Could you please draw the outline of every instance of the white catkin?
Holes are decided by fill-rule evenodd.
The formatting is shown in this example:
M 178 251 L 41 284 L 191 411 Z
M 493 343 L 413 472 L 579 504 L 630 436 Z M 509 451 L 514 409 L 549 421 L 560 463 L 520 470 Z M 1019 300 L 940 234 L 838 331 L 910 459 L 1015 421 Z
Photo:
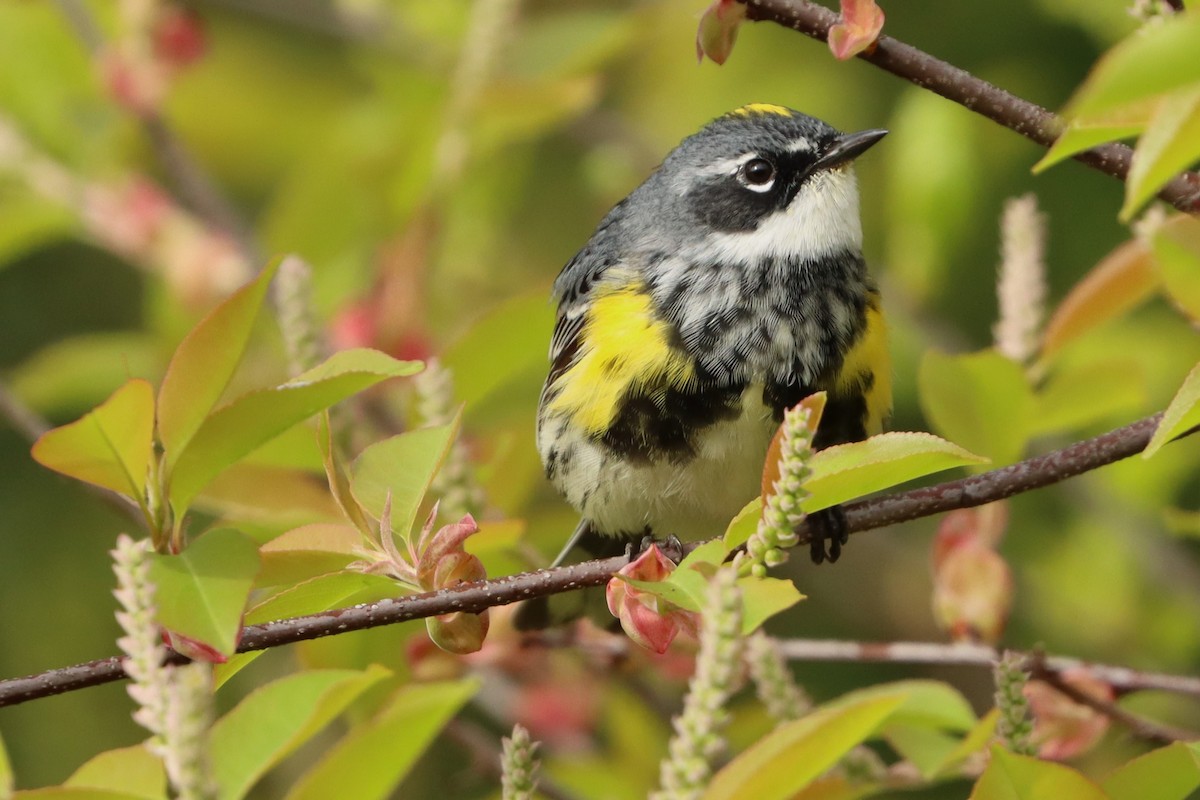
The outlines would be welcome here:
M 691 800 L 700 797 L 711 774 L 711 761 L 725 747 L 720 732 L 729 719 L 724 705 L 737 687 L 742 653 L 742 597 L 736 583 L 737 569 L 729 566 L 718 570 L 711 580 L 704 613 L 695 671 L 685 698 L 683 711 L 673 720 L 674 734 L 668 746 L 669 754 L 660 767 L 661 790 L 651 795 L 652 800 Z
M 1001 223 L 1001 258 L 997 287 L 999 318 L 993 329 L 994 341 L 999 352 L 1019 365 L 1028 365 L 1035 359 L 1040 345 L 1041 327 L 1044 318 L 1047 289 L 1046 283 L 1045 250 L 1046 226 L 1044 215 L 1039 212 L 1036 196 L 1029 194 L 1007 201 Z

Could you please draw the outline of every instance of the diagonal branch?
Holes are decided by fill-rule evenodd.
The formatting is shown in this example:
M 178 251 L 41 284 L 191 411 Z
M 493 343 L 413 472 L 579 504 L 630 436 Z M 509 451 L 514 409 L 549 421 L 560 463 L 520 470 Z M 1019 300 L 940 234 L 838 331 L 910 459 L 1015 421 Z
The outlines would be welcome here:
M 857 57 L 976 112 L 1044 146 L 1050 146 L 1062 131 L 1062 121 L 1051 112 L 894 38 L 882 34 L 873 49 L 860 53 Z M 746 0 L 748 19 L 759 21 L 771 21 L 822 41 L 827 41 L 829 28 L 840 19 L 833 11 L 806 0 Z M 1125 180 L 1132 161 L 1132 149 L 1122 144 L 1106 144 L 1078 154 L 1074 158 L 1091 167 L 1121 180 Z M 1185 172 L 1166 185 L 1158 196 L 1181 211 L 1200 214 L 1200 174 Z
M 217 184 L 193 157 L 158 110 L 135 114 L 160 166 L 168 177 L 182 205 L 212 227 L 231 237 L 250 264 L 261 264 L 262 258 L 249 226 Z M 56 0 L 56 5 L 90 56 L 94 58 L 107 46 L 103 32 L 86 4 L 80 0 Z
M 1117 705 L 1113 702 L 1095 697 L 1064 680 L 1060 672 L 1048 667 L 1038 655 L 1034 654 L 1027 662 L 1033 678 L 1043 681 L 1076 703 L 1088 707 L 1128 728 L 1133 735 L 1141 739 L 1161 744 L 1169 744 L 1175 741 L 1195 741 L 1200 738 L 1200 734 L 1192 731 L 1156 722 L 1137 715 Z
M 477 613 L 494 606 L 505 605 L 531 598 L 603 585 L 628 561 L 622 556 L 466 584 L 452 589 L 382 600 L 374 603 L 245 627 L 239 652 L 265 649 L 315 638 L 456 612 Z M 876 497 L 844 506 L 849 532 L 859 532 L 956 509 L 976 506 L 1052 484 L 1143 451 L 1162 416 L 1157 414 L 1105 434 L 1003 468 L 930 487 Z M 119 658 L 115 657 L 0 682 L 0 707 L 122 679 L 125 675 Z M 808 541 L 809 533 L 806 522 L 797 529 L 800 545 Z M 186 659 L 174 653 L 168 658 L 180 664 Z

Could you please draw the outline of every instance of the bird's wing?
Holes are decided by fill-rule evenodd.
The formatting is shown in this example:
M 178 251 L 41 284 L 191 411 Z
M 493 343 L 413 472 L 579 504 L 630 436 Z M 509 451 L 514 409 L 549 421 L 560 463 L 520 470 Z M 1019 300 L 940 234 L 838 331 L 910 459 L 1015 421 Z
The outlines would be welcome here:
M 554 283 L 554 295 L 557 302 L 557 315 L 549 353 L 551 368 L 546 383 L 547 387 L 569 367 L 578 350 L 580 334 L 584 325 L 592 289 L 611 268 L 622 261 L 619 232 L 625 213 L 626 201 L 621 201 L 606 215 L 589 241 L 566 265 Z

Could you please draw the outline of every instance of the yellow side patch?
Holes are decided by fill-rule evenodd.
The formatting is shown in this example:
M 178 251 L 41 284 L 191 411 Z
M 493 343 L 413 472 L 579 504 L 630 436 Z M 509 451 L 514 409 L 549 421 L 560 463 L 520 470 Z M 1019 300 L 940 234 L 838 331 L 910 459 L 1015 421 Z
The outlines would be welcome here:
M 685 387 L 695 380 L 694 365 L 689 357 L 669 344 L 669 325 L 655 314 L 650 297 L 641 281 L 599 288 L 581 331 L 580 354 L 573 365 L 556 380 L 555 387 L 560 391 L 549 403 L 549 411 L 567 415 L 573 423 L 593 435 L 603 434 L 616 419 L 622 399 L 632 391 L 644 390 L 650 393 L 670 387 Z
M 749 117 L 755 115 L 765 115 L 770 114 L 787 117 L 793 116 L 793 112 L 788 108 L 778 105 L 762 103 L 754 103 L 746 105 L 731 112 L 730 115 L 735 116 Z
M 866 314 L 866 330 L 846 355 L 837 382 L 837 391 L 852 391 L 855 383 L 866 373 L 874 376 L 873 384 L 865 395 L 866 416 L 864 426 L 869 436 L 882 432 L 883 423 L 890 414 L 892 406 L 892 383 L 891 362 L 887 339 L 887 325 L 876 294 L 871 295 Z

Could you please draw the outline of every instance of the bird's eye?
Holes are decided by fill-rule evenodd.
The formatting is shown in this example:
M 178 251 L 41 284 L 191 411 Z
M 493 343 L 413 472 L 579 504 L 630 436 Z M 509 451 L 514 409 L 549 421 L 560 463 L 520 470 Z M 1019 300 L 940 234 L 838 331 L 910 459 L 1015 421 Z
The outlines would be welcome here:
M 753 158 L 745 163 L 740 169 L 738 174 L 741 182 L 750 189 L 758 191 L 765 191 L 773 184 L 776 174 L 774 165 L 769 161 L 762 158 Z

